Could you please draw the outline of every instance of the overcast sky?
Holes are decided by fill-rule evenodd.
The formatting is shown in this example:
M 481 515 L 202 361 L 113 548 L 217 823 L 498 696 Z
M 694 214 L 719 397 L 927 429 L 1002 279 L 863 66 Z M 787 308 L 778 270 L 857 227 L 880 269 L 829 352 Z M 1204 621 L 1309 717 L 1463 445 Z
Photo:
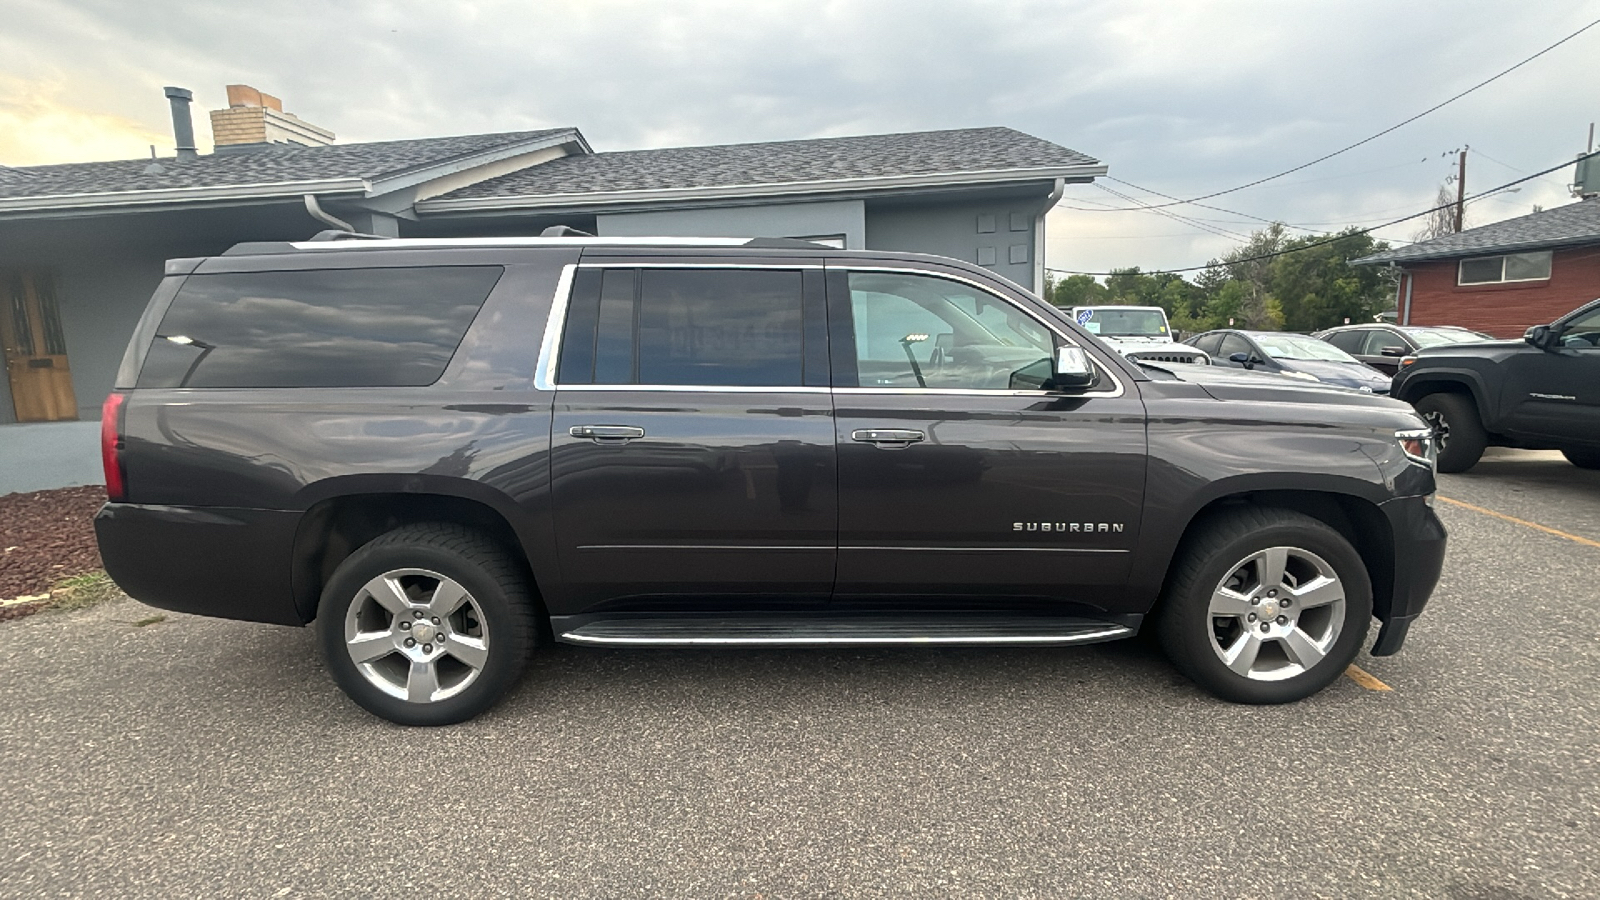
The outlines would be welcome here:
M 1097 157 L 1116 178 L 1185 199 L 1224 189 L 1297 165 L 1402 121 L 1600 18 L 1600 2 L 1181 0 L 922 2 L 718 0 L 543 2 L 221 2 L 0 0 L 0 163 L 19 165 L 133 157 L 173 151 L 163 84 L 192 88 L 202 151 L 210 145 L 206 109 L 225 106 L 224 84 L 243 82 L 282 98 L 285 109 L 352 142 L 575 125 L 601 151 L 996 125 L 1010 126 Z M 1256 188 L 1207 201 L 1241 213 L 1321 230 L 1373 224 L 1426 208 L 1468 144 L 1468 191 L 1490 188 L 1582 153 L 1591 121 L 1600 119 L 1600 30 L 1598 26 L 1535 62 L 1420 121 L 1331 161 Z M 1238 240 L 1149 212 L 1086 212 L 1097 205 L 1131 205 L 1094 185 L 1074 185 L 1050 217 L 1047 265 L 1070 270 L 1195 266 L 1230 249 Z M 1571 167 L 1468 207 L 1469 227 L 1568 202 Z M 1241 215 L 1191 207 L 1171 210 L 1242 236 L 1261 224 Z M 1379 234 L 1408 240 L 1419 226 L 1412 221 Z M 1153 200 L 1122 183 L 1105 182 L 1113 190 Z

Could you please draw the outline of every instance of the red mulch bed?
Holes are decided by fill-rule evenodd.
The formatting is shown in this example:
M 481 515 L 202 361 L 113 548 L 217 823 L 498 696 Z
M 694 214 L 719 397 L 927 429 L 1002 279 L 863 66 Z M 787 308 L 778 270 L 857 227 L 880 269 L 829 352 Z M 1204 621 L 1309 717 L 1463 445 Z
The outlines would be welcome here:
M 63 578 L 102 568 L 93 527 L 93 516 L 106 499 L 104 486 L 85 486 L 30 493 L 17 493 L 0 496 L 0 600 L 46 592 Z M 17 607 L 0 609 L 0 620 L 8 617 Z

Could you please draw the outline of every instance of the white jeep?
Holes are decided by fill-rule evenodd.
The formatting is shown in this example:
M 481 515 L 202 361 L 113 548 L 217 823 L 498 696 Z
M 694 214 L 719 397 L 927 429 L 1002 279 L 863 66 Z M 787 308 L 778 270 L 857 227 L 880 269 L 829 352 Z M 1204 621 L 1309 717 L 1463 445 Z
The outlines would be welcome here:
M 1077 322 L 1113 349 L 1132 360 L 1153 363 L 1182 363 L 1208 365 L 1211 361 L 1207 354 L 1195 347 L 1174 342 L 1164 310 L 1159 307 L 1131 306 L 1071 306 L 1071 313 Z

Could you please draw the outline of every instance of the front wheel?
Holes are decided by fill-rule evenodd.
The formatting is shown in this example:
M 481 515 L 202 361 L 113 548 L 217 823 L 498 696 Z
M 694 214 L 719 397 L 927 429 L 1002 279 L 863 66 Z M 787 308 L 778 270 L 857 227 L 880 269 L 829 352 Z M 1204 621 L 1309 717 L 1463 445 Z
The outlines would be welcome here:
M 1456 473 L 1468 471 L 1478 462 L 1488 442 L 1488 436 L 1474 402 L 1469 395 L 1443 392 L 1428 395 L 1417 401 L 1414 406 L 1419 415 L 1433 428 L 1438 449 L 1437 466 L 1439 472 Z
M 1575 466 L 1586 469 L 1600 469 L 1600 449 L 1582 448 L 1567 448 L 1562 450 L 1563 455 Z
M 1316 693 L 1338 678 L 1358 654 L 1372 611 L 1371 582 L 1358 552 L 1337 532 L 1317 519 L 1292 511 L 1267 508 L 1246 508 L 1220 514 L 1198 526 L 1205 530 L 1190 543 L 1168 583 L 1157 618 L 1157 635 L 1167 656 L 1182 673 L 1217 697 L 1240 703 L 1265 704 L 1292 702 Z
M 469 719 L 491 706 L 517 681 L 533 642 L 532 603 L 524 577 L 509 555 L 486 536 L 458 525 L 426 524 L 400 527 L 357 549 L 336 568 L 322 595 L 316 625 L 323 654 L 337 684 L 354 702 L 373 714 L 403 725 L 446 725 Z

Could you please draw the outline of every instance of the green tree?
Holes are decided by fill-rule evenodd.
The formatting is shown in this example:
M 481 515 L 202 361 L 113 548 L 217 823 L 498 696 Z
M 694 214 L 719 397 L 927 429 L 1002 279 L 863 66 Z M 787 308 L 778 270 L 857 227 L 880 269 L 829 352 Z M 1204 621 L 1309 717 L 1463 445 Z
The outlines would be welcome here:
M 1106 302 L 1107 290 L 1091 275 L 1073 274 L 1058 280 L 1052 278 L 1048 283 L 1046 298 L 1053 304 L 1060 307 L 1098 305 Z

